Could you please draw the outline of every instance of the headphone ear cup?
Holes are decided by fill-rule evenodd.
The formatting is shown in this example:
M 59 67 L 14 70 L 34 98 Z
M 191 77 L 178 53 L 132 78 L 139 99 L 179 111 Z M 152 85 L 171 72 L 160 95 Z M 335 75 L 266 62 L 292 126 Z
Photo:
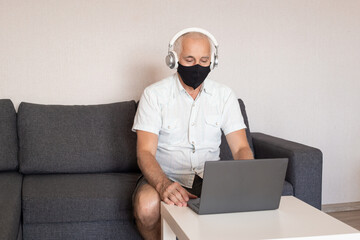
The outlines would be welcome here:
M 216 66 L 217 68 L 218 63 L 218 59 L 216 54 L 214 53 L 212 56 L 212 61 L 211 62 L 210 69 L 213 70 Z
M 165 61 L 166 61 L 167 66 L 171 69 L 175 69 L 178 67 L 178 60 L 177 55 L 175 51 L 170 51 L 166 57 Z
M 218 56 L 214 54 L 214 59 L 213 68 L 217 67 L 218 65 Z

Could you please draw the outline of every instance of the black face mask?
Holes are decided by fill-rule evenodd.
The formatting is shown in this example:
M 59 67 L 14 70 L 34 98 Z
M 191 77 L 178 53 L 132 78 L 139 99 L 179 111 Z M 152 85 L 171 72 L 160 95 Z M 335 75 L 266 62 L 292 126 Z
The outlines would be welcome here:
M 191 87 L 194 89 L 201 85 L 206 78 L 210 71 L 210 66 L 206 67 L 203 67 L 198 64 L 193 66 L 184 66 L 179 63 L 178 62 L 178 66 L 177 71 L 181 77 L 181 78 L 186 85 Z

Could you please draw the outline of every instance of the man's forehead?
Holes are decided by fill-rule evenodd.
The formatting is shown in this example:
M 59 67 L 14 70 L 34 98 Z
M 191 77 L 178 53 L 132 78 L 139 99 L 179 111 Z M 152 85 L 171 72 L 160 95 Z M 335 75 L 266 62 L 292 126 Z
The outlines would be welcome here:
M 211 46 L 209 41 L 207 37 L 203 38 L 194 38 L 190 36 L 185 36 L 182 42 L 183 54 L 188 55 L 195 51 L 209 52 L 210 55 L 211 50 Z
M 192 33 L 188 33 L 182 36 L 182 41 L 184 45 L 184 42 L 189 42 L 200 41 L 204 43 L 208 43 L 206 44 L 210 46 L 210 42 L 209 38 L 205 35 L 201 33 L 195 32 L 190 32 Z

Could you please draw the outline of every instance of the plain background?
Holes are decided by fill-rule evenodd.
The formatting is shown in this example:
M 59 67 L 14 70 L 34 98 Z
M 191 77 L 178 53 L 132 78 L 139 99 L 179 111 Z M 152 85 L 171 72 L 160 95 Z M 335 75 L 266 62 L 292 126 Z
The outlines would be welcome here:
M 246 104 L 251 130 L 265 133 L 320 148 L 324 154 L 323 177 L 323 204 L 360 201 L 360 30 L 360 0 L 354 0 L 262 0 L 230 0 L 216 1 L 212 0 L 182 1 L 168 0 L 117 0 L 0 0 L 0 98 L 10 98 L 17 108 L 21 101 L 46 104 L 88 105 L 139 99 L 145 87 L 168 76 L 174 72 L 166 67 L 164 59 L 169 41 L 176 32 L 188 27 L 202 27 L 211 32 L 219 42 L 219 67 L 210 74 L 211 78 L 232 88 L 238 97 L 243 99 Z

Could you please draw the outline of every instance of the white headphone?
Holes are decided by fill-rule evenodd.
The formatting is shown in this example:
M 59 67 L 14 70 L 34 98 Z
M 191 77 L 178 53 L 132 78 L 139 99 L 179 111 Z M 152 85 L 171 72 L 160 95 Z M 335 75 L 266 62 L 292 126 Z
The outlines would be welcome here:
M 178 38 L 187 33 L 192 32 L 198 32 L 203 34 L 207 36 L 212 42 L 215 48 L 215 52 L 211 54 L 211 62 L 210 69 L 214 69 L 218 64 L 218 44 L 216 40 L 212 34 L 205 30 L 200 28 L 194 28 L 196 27 L 192 28 L 188 28 L 181 31 L 176 34 L 171 40 L 168 47 L 168 54 L 165 59 L 165 61 L 167 65 L 170 69 L 177 68 L 178 66 L 178 57 L 176 52 L 172 49 L 175 42 Z

